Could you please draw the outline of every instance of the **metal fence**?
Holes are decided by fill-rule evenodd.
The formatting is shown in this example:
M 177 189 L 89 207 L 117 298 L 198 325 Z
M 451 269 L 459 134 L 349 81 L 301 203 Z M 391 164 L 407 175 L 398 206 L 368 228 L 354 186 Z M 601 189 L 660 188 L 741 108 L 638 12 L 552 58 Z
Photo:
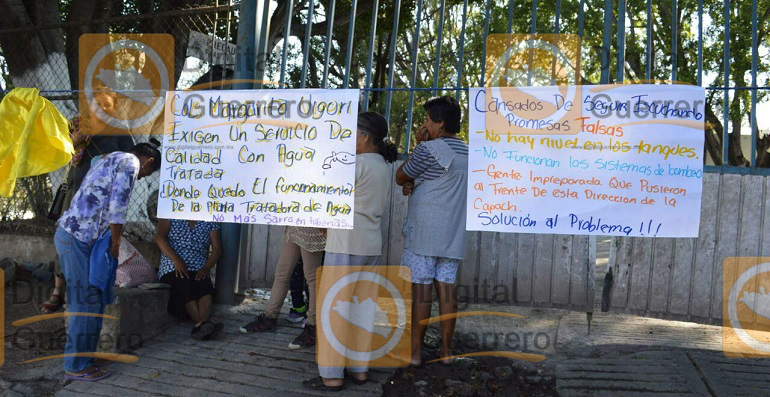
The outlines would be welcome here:
M 744 1 L 702 0 L 693 1 L 559 0 L 553 2 L 498 0 L 494 1 L 400 0 L 381 2 L 376 0 L 328 1 L 289 1 L 273 5 L 268 1 L 257 2 L 271 18 L 262 19 L 260 48 L 268 48 L 264 75 L 292 87 L 362 88 L 361 109 L 373 108 L 386 114 L 404 152 L 410 149 L 410 131 L 421 121 L 420 103 L 431 95 L 452 93 L 467 106 L 467 86 L 484 86 L 487 51 L 485 39 L 490 33 L 539 33 L 576 34 L 582 38 L 581 84 L 640 82 L 701 85 L 707 89 L 706 170 L 714 172 L 767 174 L 770 166 L 770 120 L 763 115 L 770 111 L 768 62 L 770 50 L 766 42 L 770 28 L 770 3 L 759 0 Z M 293 62 L 301 67 L 287 74 L 286 64 Z M 291 51 L 292 41 L 301 43 L 301 53 Z M 270 58 L 280 58 L 279 68 Z M 322 75 L 322 79 L 311 79 L 314 74 Z
M 58 12 L 54 12 L 46 19 L 28 12 L 24 1 L 11 1 L 11 10 L 3 11 L 28 16 L 17 21 L 19 26 L 0 26 L 0 82 L 5 83 L 0 98 L 14 87 L 35 87 L 69 119 L 78 115 L 78 38 L 81 33 L 170 33 L 175 41 L 176 88 L 185 88 L 201 82 L 221 79 L 232 66 L 227 59 L 214 59 L 214 52 L 209 49 L 222 42 L 234 43 L 237 7 L 236 2 L 221 1 L 173 9 L 162 3 L 149 10 L 142 9 L 140 3 L 122 2 L 122 9 L 93 19 L 87 14 L 77 15 L 78 2 L 64 2 Z M 54 223 L 45 218 L 57 188 L 66 178 L 65 168 L 50 174 L 18 181 L 13 198 L 0 198 L 0 231 L 28 234 L 53 234 Z M 148 241 L 154 238 L 154 226 L 150 219 L 154 217 L 157 200 L 158 174 L 138 181 L 130 202 L 125 233 L 133 240 Z M 144 142 L 151 137 L 143 131 L 130 131 L 135 143 Z M 14 72 L 14 61 L 17 70 L 24 66 L 19 58 L 30 58 L 28 62 L 36 64 L 22 73 Z M 34 44 L 57 47 L 53 48 L 35 48 Z M 38 49 L 44 55 L 43 59 L 36 59 Z
M 485 85 L 486 36 L 491 33 L 541 33 L 576 34 L 582 38 L 581 84 L 654 81 L 673 81 L 707 87 L 706 170 L 712 172 L 769 174 L 770 120 L 763 116 L 770 113 L 768 65 L 770 50 L 766 43 L 770 26 L 767 0 L 727 1 L 578 0 L 547 2 L 536 0 L 397 0 L 249 1 L 243 2 L 156 2 L 151 10 L 145 10 L 147 2 L 115 1 L 123 9 L 95 19 L 80 19 L 71 10 L 77 2 L 63 2 L 57 19 L 24 21 L 18 26 L 0 28 L 0 48 L 6 63 L 25 54 L 13 49 L 13 38 L 29 35 L 57 35 L 67 40 L 80 32 L 119 32 L 170 33 L 175 37 L 175 64 L 202 73 L 176 76 L 178 89 L 199 81 L 229 79 L 230 65 L 214 60 L 188 58 L 190 31 L 210 36 L 212 48 L 220 41 L 236 43 L 238 19 L 242 12 L 258 14 L 254 58 L 231 60 L 255 69 L 254 77 L 277 82 L 262 84 L 262 88 L 361 88 L 360 108 L 380 111 L 389 119 L 392 137 L 400 143 L 402 153 L 408 153 L 412 145 L 410 132 L 420 124 L 424 113 L 419 105 L 432 95 L 453 94 L 467 107 L 467 87 Z M 4 81 L 37 87 L 69 116 L 74 115 L 72 61 L 77 59 L 76 46 L 66 45 L 60 56 L 49 56 L 43 72 L 38 71 L 34 81 L 5 69 Z M 143 182 L 132 200 L 132 218 L 137 236 L 150 237 L 151 225 L 146 220 L 146 199 L 158 182 Z M 21 190 L 13 201 L 0 201 L 0 219 L 14 219 L 25 213 Z M 55 188 L 61 177 L 51 174 L 51 187 Z M 26 12 L 22 0 L 15 0 L 20 13 Z M 183 3 L 181 10 L 168 8 Z

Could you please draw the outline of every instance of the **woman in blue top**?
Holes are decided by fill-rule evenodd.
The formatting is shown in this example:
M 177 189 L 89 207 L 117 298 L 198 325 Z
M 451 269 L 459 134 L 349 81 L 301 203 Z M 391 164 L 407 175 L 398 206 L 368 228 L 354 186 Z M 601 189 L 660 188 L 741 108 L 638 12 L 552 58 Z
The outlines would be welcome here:
M 222 254 L 222 249 L 219 224 L 210 222 L 160 219 L 157 224 L 156 241 L 162 253 L 159 274 L 160 282 L 172 285 L 168 305 L 168 312 L 182 321 L 187 316 L 194 324 L 191 334 L 194 338 L 207 340 L 215 338 L 221 331 L 224 326 L 220 323 L 213 323 L 209 321 L 214 289 L 209 273 Z

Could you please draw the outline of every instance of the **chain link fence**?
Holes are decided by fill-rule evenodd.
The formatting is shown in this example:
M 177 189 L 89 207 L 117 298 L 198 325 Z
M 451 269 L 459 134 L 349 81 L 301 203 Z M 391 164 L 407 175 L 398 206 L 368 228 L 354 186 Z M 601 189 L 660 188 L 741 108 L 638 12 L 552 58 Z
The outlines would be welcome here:
M 0 99 L 16 87 L 33 87 L 54 104 L 66 118 L 72 120 L 82 108 L 83 101 L 78 101 L 79 57 L 78 39 L 84 33 L 163 33 L 171 35 L 174 40 L 174 64 L 174 80 L 176 89 L 183 89 L 194 85 L 223 79 L 229 75 L 234 65 L 234 45 L 237 32 L 238 2 L 221 0 L 210 2 L 193 1 L 171 2 L 115 1 L 91 2 L 106 8 L 100 14 L 84 12 L 84 2 L 65 1 L 53 4 L 52 9 L 42 13 L 38 10 L 29 10 L 29 2 L 22 0 L 4 0 L 0 4 L 11 3 L 8 12 L 19 19 L 14 27 L 3 24 L 0 33 Z M 0 199 L 0 233 L 13 233 L 39 235 L 54 235 L 55 223 L 47 218 L 54 194 L 67 177 L 66 168 L 48 174 L 18 180 L 13 197 Z M 158 184 L 158 172 L 151 176 L 138 181 L 131 198 L 125 231 L 129 239 L 136 241 L 151 241 L 154 236 L 154 219 L 157 206 Z M 131 119 L 138 108 L 135 102 L 118 92 L 112 94 L 116 99 L 116 118 Z M 129 130 L 133 143 L 146 142 L 153 136 L 162 142 L 162 126 L 157 121 L 153 127 Z

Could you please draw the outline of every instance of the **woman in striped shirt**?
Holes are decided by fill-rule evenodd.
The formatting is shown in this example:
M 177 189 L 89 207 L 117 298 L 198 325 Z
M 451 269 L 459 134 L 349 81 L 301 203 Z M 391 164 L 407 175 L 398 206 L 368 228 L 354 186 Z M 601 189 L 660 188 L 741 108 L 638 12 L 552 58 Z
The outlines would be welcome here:
M 402 258 L 402 266 L 409 268 L 412 274 L 401 274 L 404 278 L 411 281 L 413 290 L 412 325 L 412 354 L 411 365 L 421 366 L 423 341 L 427 326 L 420 323 L 430 316 L 433 286 L 438 291 L 440 315 L 451 315 L 457 312 L 457 303 L 454 293 L 454 285 L 459 264 L 464 257 L 468 145 L 456 136 L 460 132 L 461 110 L 460 105 L 452 96 L 430 98 L 423 106 L 426 111 L 425 121 L 418 132 L 418 145 L 408 159 L 397 171 L 396 182 L 403 187 L 403 193 L 409 196 L 407 218 L 404 226 L 405 248 Z M 451 316 L 441 322 L 442 335 L 441 364 L 451 365 L 451 344 L 454 333 L 455 319 Z

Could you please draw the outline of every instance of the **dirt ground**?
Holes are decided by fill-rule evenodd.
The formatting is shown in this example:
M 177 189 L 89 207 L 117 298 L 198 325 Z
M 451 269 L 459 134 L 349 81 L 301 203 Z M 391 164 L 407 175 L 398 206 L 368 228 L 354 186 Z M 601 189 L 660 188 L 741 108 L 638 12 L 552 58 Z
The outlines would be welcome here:
M 424 364 L 421 369 L 405 368 L 397 370 L 394 374 L 383 386 L 383 397 L 438 396 L 480 397 L 493 396 L 526 396 L 530 397 L 549 396 L 556 396 L 553 369 L 526 362 L 499 357 L 480 356 L 457 358 L 451 366 L 442 365 L 437 362 Z M 432 326 L 427 332 L 423 357 L 424 363 L 438 358 L 440 342 L 439 328 Z M 473 353 L 461 347 L 454 350 L 453 354 Z M 466 336 L 458 332 L 455 336 L 455 341 L 461 340 Z M 460 343 L 456 346 L 462 346 L 467 344 Z
M 48 284 L 39 284 L 31 281 L 32 277 L 21 268 L 17 268 L 16 282 L 5 286 L 4 345 L 4 362 L 0 370 L 0 396 L 16 397 L 21 396 L 50 396 L 66 384 L 63 378 L 62 362 L 60 358 L 24 363 L 27 361 L 55 355 L 62 354 L 66 337 L 63 319 L 51 319 L 20 326 L 13 325 L 14 321 L 42 314 L 39 310 L 40 303 L 46 300 L 52 288 L 52 282 Z

